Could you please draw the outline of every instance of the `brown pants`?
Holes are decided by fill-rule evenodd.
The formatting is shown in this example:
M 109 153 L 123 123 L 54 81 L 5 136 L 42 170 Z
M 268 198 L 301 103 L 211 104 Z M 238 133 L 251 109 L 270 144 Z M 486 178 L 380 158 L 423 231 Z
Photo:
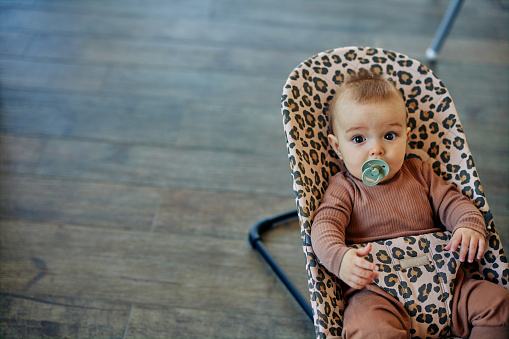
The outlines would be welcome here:
M 471 279 L 464 279 L 463 274 L 459 274 L 457 278 L 457 286 L 453 298 L 452 334 L 464 338 L 509 338 L 509 291 L 502 287 L 487 281 L 482 281 Z M 347 305 L 344 316 L 344 325 L 342 335 L 344 339 L 359 338 L 409 338 L 411 322 L 409 316 L 401 303 L 374 284 L 360 290 L 348 289 L 345 295 L 347 299 Z

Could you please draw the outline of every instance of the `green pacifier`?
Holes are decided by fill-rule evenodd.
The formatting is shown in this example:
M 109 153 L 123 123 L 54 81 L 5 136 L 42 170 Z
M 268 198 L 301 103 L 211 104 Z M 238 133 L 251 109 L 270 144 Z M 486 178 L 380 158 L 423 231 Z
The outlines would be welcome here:
M 362 166 L 362 180 L 366 185 L 371 186 L 377 185 L 380 181 L 382 179 L 389 173 L 389 167 L 387 163 L 381 160 L 377 159 L 372 159 L 365 162 Z

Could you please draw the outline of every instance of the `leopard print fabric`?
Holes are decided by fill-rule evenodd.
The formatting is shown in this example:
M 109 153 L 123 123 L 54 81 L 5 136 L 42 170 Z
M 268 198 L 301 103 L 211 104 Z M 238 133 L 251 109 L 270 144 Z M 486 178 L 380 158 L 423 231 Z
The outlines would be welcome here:
M 321 52 L 298 65 L 290 75 L 284 87 L 281 106 L 289 159 L 301 230 L 301 236 L 307 264 L 308 283 L 317 338 L 324 338 L 328 336 L 341 337 L 344 302 L 337 278 L 320 265 L 313 251 L 310 240 L 310 232 L 314 214 L 323 197 L 330 178 L 341 169 L 340 162 L 328 143 L 329 125 L 327 106 L 347 74 L 363 69 L 385 73 L 396 85 L 403 94 L 408 112 L 408 125 L 411 129 L 407 151 L 407 158 L 416 157 L 430 164 L 436 173 L 446 181 L 452 183 L 477 206 L 484 216 L 489 247 L 482 259 L 466 266 L 467 275 L 480 279 L 487 279 L 508 288 L 509 282 L 509 270 L 506 258 L 487 202 L 453 102 L 443 83 L 424 65 L 402 54 L 377 48 L 347 47 Z
M 451 237 L 451 233 L 446 231 L 420 235 L 400 237 L 382 241 L 372 242 L 372 250 L 364 259 L 376 264 L 379 268 L 379 278 L 375 279 L 375 283 L 402 303 L 410 316 L 411 324 L 410 332 L 413 338 L 442 338 L 450 335 L 452 316 L 452 303 L 456 276 L 460 265 L 458 251 L 452 252 L 444 250 Z M 351 247 L 358 248 L 368 244 L 358 244 Z

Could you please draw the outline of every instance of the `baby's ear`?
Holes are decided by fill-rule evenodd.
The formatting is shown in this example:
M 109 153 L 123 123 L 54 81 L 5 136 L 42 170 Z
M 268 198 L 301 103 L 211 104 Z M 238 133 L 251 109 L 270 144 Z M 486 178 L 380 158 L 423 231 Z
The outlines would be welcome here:
M 340 159 L 342 160 L 342 156 L 340 151 L 339 148 L 339 144 L 338 140 L 336 136 L 332 134 L 329 134 L 328 137 L 329 142 L 331 146 Z
M 407 127 L 407 139 L 409 136 L 411 131 L 411 127 Z

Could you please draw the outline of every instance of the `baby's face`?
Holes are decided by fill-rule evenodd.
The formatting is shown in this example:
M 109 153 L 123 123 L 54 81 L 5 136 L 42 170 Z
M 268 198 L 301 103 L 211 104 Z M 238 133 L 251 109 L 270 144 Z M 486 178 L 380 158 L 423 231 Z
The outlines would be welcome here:
M 385 182 L 391 179 L 400 169 L 404 160 L 408 137 L 410 130 L 406 124 L 406 110 L 403 100 L 395 96 L 382 102 L 361 104 L 350 102 L 342 103 L 335 121 L 335 130 L 337 135 L 329 135 L 329 141 L 338 155 L 343 161 L 349 172 L 358 179 L 362 180 L 362 166 L 365 161 L 372 159 L 381 159 L 389 165 L 390 173 L 380 181 Z

